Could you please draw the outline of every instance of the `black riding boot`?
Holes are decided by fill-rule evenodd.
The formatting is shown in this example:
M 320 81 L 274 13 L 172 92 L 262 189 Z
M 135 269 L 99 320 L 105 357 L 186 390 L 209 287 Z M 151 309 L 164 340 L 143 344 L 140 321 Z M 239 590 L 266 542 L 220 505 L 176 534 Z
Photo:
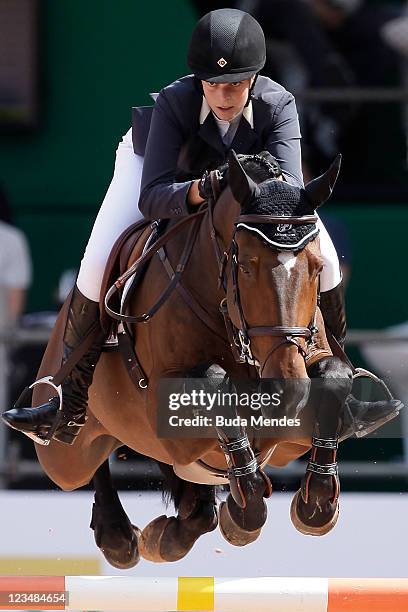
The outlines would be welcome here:
M 4 422 L 11 427 L 22 432 L 38 441 L 47 440 L 51 437 L 61 442 L 72 445 L 85 422 L 87 418 L 86 414 L 88 399 L 88 389 L 92 382 L 95 367 L 100 355 L 105 336 L 102 330 L 99 326 L 100 332 L 87 352 L 81 357 L 65 380 L 62 384 L 62 410 L 59 410 L 59 396 L 52 397 L 46 403 L 34 408 L 14 408 L 3 413 L 2 417 Z M 72 351 L 76 349 L 93 326 L 99 324 L 99 304 L 84 297 L 75 285 L 72 297 L 63 339 L 63 364 L 67 361 Z M 56 424 L 55 430 L 52 436 L 49 435 Z
M 404 407 L 401 401 L 390 397 L 389 399 L 369 402 L 356 399 L 351 392 L 346 401 L 346 409 L 343 426 L 340 436 L 340 440 L 344 440 L 354 435 L 361 437 L 374 431 L 398 415 L 400 410 Z M 343 349 L 346 336 L 346 321 L 343 280 L 334 288 L 320 294 L 320 307 L 325 324 L 339 344 Z
M 343 349 L 346 336 L 346 320 L 343 279 L 338 285 L 329 291 L 321 292 L 320 297 L 320 307 L 325 324 L 339 344 Z

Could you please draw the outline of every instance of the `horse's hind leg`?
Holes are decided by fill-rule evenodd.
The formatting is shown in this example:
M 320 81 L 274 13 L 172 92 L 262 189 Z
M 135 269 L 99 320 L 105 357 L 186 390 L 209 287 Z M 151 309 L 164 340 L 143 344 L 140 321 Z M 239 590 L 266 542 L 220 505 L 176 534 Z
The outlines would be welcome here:
M 352 384 L 352 373 L 350 368 L 336 357 L 326 357 L 314 364 L 308 373 L 310 377 L 321 379 L 312 384 L 311 399 L 315 414 L 315 421 L 312 439 L 312 452 L 300 490 L 296 493 L 291 506 L 291 518 L 294 525 L 300 532 L 306 535 L 323 535 L 329 532 L 337 522 L 339 510 L 339 492 L 340 488 L 337 469 L 336 456 L 340 431 L 341 431 L 345 400 L 350 392 Z
M 95 501 L 93 505 L 92 518 L 90 526 L 93 530 L 96 543 L 109 563 L 114 567 L 121 569 L 128 569 L 135 566 L 140 558 L 138 540 L 141 531 L 131 523 L 121 503 L 117 492 L 112 483 L 109 465 L 109 458 L 97 470 L 93 478 L 93 483 L 95 490 Z
M 166 562 L 177 561 L 184 557 L 191 549 L 198 538 L 205 533 L 213 531 L 216 527 L 218 522 L 216 509 L 215 486 L 195 484 L 182 480 L 175 474 L 171 466 L 159 463 L 160 468 L 165 476 L 165 485 L 178 513 L 176 518 L 163 515 L 153 520 L 143 529 L 140 541 L 140 553 L 146 559 L 156 562 Z

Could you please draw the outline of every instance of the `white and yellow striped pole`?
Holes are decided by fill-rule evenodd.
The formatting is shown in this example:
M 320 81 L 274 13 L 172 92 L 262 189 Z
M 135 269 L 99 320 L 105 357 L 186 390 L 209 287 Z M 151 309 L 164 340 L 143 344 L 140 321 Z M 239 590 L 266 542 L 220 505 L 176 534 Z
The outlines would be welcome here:
M 242 578 L 189 577 L 169 578 L 152 578 L 111 576 L 21 577 L 2 576 L 0 580 L 0 609 L 5 610 L 81 610 L 149 612 L 245 612 L 249 611 L 264 612 L 408 612 L 408 578 L 384 579 L 274 577 Z

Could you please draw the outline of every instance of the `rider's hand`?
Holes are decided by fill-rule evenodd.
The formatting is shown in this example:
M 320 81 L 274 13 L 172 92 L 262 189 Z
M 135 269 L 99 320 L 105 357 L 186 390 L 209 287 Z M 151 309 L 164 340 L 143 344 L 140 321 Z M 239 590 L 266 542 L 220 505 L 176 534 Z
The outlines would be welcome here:
M 205 200 L 212 199 L 216 198 L 218 194 L 214 193 L 211 177 L 211 173 L 209 171 L 205 171 L 202 177 L 199 181 L 198 190 L 201 197 Z M 225 171 L 221 172 L 219 168 L 214 171 L 221 191 L 225 185 L 225 180 L 224 175 L 226 170 L 228 166 L 226 165 L 222 167 Z
M 197 207 L 202 204 L 204 200 L 199 194 L 199 180 L 194 180 L 191 184 L 190 188 L 188 192 L 187 201 L 189 206 Z

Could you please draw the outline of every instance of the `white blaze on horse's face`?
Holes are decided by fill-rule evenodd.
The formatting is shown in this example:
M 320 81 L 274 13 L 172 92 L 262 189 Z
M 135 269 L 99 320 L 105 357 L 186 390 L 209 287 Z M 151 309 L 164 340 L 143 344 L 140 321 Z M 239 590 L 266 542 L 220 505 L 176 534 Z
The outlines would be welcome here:
M 288 278 L 290 278 L 291 272 L 294 267 L 296 263 L 296 257 L 293 251 L 288 251 L 290 252 L 282 252 L 278 254 L 277 258 L 280 263 L 282 263 L 286 270 L 288 275 Z

